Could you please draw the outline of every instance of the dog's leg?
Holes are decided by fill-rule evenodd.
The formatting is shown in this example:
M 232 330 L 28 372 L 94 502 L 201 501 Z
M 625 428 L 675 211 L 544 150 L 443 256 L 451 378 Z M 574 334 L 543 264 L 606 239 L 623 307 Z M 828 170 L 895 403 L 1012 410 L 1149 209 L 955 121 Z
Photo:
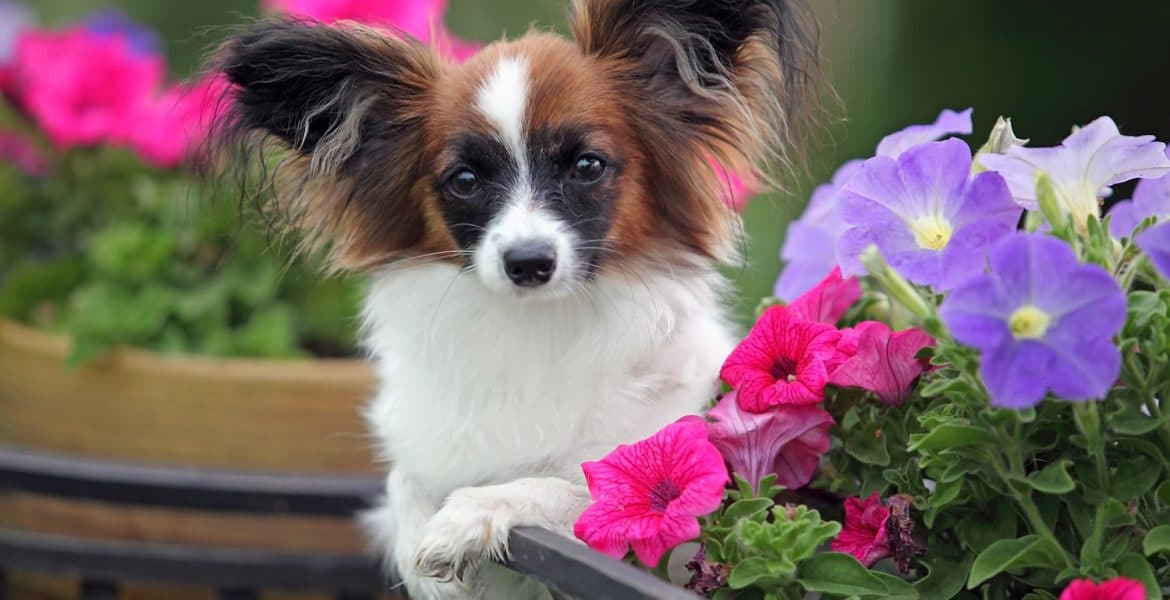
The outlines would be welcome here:
M 424 533 L 424 527 L 437 511 L 437 506 L 421 493 L 407 475 L 395 470 L 387 477 L 386 496 L 379 507 L 362 515 L 362 524 L 378 551 L 384 553 L 387 566 L 401 577 L 411 598 L 422 600 L 454 600 L 471 598 L 473 594 L 470 587 L 449 577 L 440 579 L 422 575 L 416 567 L 416 555 Z
M 572 525 L 590 502 L 590 494 L 585 486 L 555 477 L 519 479 L 505 484 L 462 488 L 451 493 L 441 508 L 426 525 L 416 554 L 415 563 L 420 574 L 440 580 L 462 580 L 484 560 L 506 558 L 509 531 L 515 526 L 538 526 L 572 538 Z

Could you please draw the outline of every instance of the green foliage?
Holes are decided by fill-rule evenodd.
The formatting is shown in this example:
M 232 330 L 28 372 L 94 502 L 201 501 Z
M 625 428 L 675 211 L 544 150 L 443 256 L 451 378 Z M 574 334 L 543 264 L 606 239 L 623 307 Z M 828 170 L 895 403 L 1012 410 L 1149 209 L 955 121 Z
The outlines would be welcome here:
M 337 356 L 353 352 L 355 323 L 360 291 L 355 280 L 321 278 L 317 266 L 294 258 L 260 227 L 250 223 L 230 185 L 216 190 L 183 173 L 148 169 L 128 153 L 105 149 L 72 151 L 60 157 L 48 178 L 25 178 L 9 165 L 0 165 L 0 285 L 0 316 L 71 336 L 74 342 L 71 364 L 91 360 L 114 346 L 131 346 L 174 354 L 188 353 L 221 356 L 288 358 L 317 354 Z

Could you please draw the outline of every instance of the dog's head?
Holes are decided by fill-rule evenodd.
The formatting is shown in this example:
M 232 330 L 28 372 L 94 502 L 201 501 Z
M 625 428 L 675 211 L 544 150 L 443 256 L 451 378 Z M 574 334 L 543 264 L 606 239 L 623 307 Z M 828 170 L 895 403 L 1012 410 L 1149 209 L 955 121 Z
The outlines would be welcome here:
M 447 64 L 428 47 L 408 38 L 352 24 L 330 26 L 270 18 L 248 26 L 225 44 L 215 61 L 234 88 L 219 140 L 244 153 L 230 160 L 257 163 L 269 176 L 269 208 L 282 224 L 300 232 L 309 247 L 326 246 L 334 268 L 368 269 L 409 259 L 446 260 L 474 270 L 486 287 L 516 295 L 560 295 L 585 280 L 630 261 L 687 253 L 717 260 L 730 254 L 736 217 L 720 200 L 727 184 L 709 165 L 712 159 L 741 172 L 764 170 L 787 150 L 812 90 L 813 48 L 787 0 L 577 0 L 571 12 L 572 41 L 543 32 L 489 45 L 463 65 Z M 280 160 L 266 158 L 276 146 Z

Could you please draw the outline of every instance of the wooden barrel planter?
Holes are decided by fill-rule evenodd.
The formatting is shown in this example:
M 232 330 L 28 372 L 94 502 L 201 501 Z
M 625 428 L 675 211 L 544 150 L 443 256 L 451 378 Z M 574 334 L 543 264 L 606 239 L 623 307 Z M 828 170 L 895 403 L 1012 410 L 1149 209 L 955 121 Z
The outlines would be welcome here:
M 281 475 L 366 476 L 373 483 L 381 468 L 374 462 L 359 414 L 375 382 L 369 365 L 359 360 L 264 361 L 165 356 L 129 349 L 116 351 L 96 362 L 72 371 L 63 366 L 70 340 L 7 321 L 0 321 L 0 446 L 60 456 L 163 468 Z M 64 534 L 96 539 L 339 555 L 360 555 L 365 544 L 352 519 L 278 512 L 246 513 L 160 506 L 137 506 L 0 489 L 0 529 L 41 534 Z M 55 597 L 53 585 L 36 585 L 13 594 L 18 598 Z

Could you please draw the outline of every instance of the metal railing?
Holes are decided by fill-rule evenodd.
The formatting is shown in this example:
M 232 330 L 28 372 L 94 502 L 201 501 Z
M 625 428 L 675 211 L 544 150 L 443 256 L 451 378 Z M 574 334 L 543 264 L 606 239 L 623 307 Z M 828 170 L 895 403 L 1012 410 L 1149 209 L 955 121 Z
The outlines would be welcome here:
M 383 575 L 370 557 L 286 552 L 111 540 L 38 533 L 0 528 L 0 600 L 7 600 L 5 571 L 27 571 L 78 576 L 81 600 L 114 600 L 123 582 L 138 581 L 215 587 L 221 600 L 257 599 L 261 590 L 327 591 L 339 600 L 370 599 L 393 589 L 396 583 Z M 16 491 L 52 497 L 141 506 L 266 515 L 292 515 L 348 518 L 368 505 L 382 490 L 381 479 L 349 476 L 288 475 L 164 468 L 44 453 L 0 446 L 0 493 Z M 521 527 L 511 534 L 508 568 L 542 582 L 560 594 L 583 599 L 694 599 L 690 594 L 629 565 L 594 552 L 576 542 L 544 530 Z

